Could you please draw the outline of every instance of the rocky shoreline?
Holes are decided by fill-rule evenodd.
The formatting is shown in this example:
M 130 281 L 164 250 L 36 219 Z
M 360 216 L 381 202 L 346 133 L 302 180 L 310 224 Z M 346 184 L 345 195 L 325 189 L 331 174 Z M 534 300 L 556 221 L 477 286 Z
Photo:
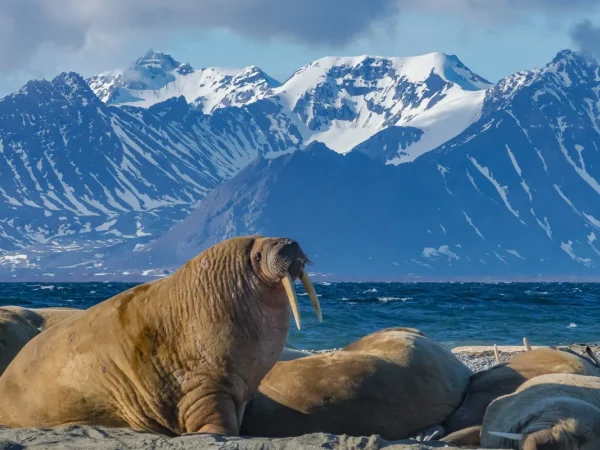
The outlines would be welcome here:
M 240 450 L 299 450 L 328 449 L 351 450 L 430 450 L 442 448 L 452 450 L 457 448 L 438 442 L 399 441 L 395 442 L 387 441 L 378 436 L 362 437 L 338 436 L 320 433 L 291 438 L 274 439 L 264 438 L 226 437 L 210 435 L 191 435 L 174 438 L 145 433 L 141 433 L 126 429 L 110 429 L 98 427 L 78 426 L 67 426 L 51 429 L 0 429 L 0 450 L 19 450 L 23 449 L 40 450 L 44 449 L 59 450 L 103 450 L 146 449 L 173 450 L 211 449 Z M 457 358 L 474 371 L 484 370 L 496 364 L 493 347 L 460 347 L 452 349 Z M 498 346 L 500 360 L 504 361 L 518 353 L 524 351 L 523 347 L 514 346 L 510 347 Z M 584 355 L 586 344 L 572 344 L 565 347 Z M 600 357 L 600 346 L 590 345 L 593 351 Z
M 340 436 L 318 433 L 292 438 L 271 439 L 267 438 L 224 437 L 212 435 L 193 435 L 171 438 L 124 429 L 112 429 L 82 426 L 70 426 L 53 429 L 36 429 L 0 430 L 0 450 L 19 450 L 23 449 L 40 450 L 122 450 L 137 449 L 183 450 L 212 449 L 237 450 L 315 450 L 319 449 L 354 450 L 430 450 L 442 448 L 449 450 L 456 450 L 456 447 L 451 447 L 439 442 L 433 442 L 425 444 L 414 441 L 401 441 L 393 442 L 387 441 L 378 436 L 360 437 Z

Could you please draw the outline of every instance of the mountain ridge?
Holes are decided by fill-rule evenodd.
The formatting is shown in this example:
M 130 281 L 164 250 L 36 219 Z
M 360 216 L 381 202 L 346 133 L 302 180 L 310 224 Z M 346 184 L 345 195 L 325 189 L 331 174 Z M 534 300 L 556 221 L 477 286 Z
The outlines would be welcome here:
M 71 71 L 48 81 L 32 81 L 0 103 L 0 170 L 13 175 L 0 182 L 0 279 L 38 276 L 100 279 L 165 276 L 190 255 L 221 239 L 247 233 L 297 234 L 315 256 L 315 271 L 340 278 L 437 279 L 475 277 L 595 276 L 599 263 L 600 212 L 597 200 L 600 190 L 598 167 L 600 136 L 599 64 L 571 51 L 562 51 L 545 67 L 512 75 L 493 85 L 467 69 L 456 57 L 433 53 L 420 59 L 371 57 L 327 58 L 305 66 L 311 77 L 298 73 L 257 99 L 254 82 L 269 76 L 253 69 L 222 92 L 241 94 L 234 106 L 187 99 L 180 94 L 146 107 L 102 102 L 84 79 Z M 184 74 L 195 73 L 192 67 L 155 52 L 136 62 L 146 70 L 179 70 Z M 325 146 L 341 137 L 348 140 L 348 152 Z M 364 243 L 355 243 L 355 254 L 348 253 L 347 244 L 363 234 Z M 436 60 L 431 69 L 414 62 Z M 347 131 L 354 129 L 365 135 L 360 140 Z

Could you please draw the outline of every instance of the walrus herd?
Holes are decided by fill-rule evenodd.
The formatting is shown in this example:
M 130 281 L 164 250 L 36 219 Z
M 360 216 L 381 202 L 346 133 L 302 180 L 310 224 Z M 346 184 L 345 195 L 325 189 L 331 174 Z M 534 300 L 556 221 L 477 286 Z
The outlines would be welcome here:
M 291 437 L 316 432 L 357 436 L 377 434 L 388 440 L 408 439 L 439 440 L 451 445 L 530 450 L 600 449 L 600 362 L 589 349 L 587 357 L 561 348 L 544 347 L 526 351 L 487 370 L 473 374 L 452 352 L 417 329 L 397 327 L 372 333 L 338 351 L 313 355 L 286 347 L 291 317 L 302 328 L 294 282 L 300 280 L 321 322 L 320 302 L 304 267 L 310 261 L 298 243 L 290 239 L 250 236 L 228 239 L 202 252 L 170 276 L 135 287 L 87 309 L 55 308 L 29 309 L 13 306 L 0 307 L 0 425 L 11 428 L 56 426 L 72 424 L 130 428 L 173 436 L 202 433 L 236 436 Z

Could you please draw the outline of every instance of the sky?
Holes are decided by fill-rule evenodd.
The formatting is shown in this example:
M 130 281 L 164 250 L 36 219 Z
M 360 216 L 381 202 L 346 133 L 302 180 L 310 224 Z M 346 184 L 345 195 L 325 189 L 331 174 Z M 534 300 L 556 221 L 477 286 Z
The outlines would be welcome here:
M 456 55 L 472 70 L 490 81 L 496 81 L 514 72 L 545 65 L 562 49 L 569 48 L 600 56 L 600 0 L 304 0 L 300 2 L 293 0 L 0 0 L 0 96 L 14 91 L 31 78 L 51 78 L 63 71 L 74 71 L 86 76 L 106 70 L 126 67 L 150 48 L 168 53 L 181 62 L 188 62 L 197 68 L 213 66 L 230 67 L 258 66 L 275 78 L 283 81 L 301 66 L 323 56 L 350 55 L 410 56 L 439 51 Z

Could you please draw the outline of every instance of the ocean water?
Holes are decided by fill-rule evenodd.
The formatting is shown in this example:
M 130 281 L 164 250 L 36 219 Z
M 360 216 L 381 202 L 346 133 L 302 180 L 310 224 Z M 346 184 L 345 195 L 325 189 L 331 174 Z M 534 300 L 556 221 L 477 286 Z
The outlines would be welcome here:
M 299 349 L 318 350 L 342 347 L 367 334 L 387 327 L 406 326 L 420 329 L 434 339 L 451 347 L 459 345 L 493 344 L 505 345 L 520 344 L 525 335 L 533 345 L 558 345 L 574 343 L 600 343 L 600 284 L 550 283 L 328 283 L 316 283 L 315 287 L 320 298 L 324 321 L 320 325 L 302 286 L 297 284 L 302 320 L 302 330 L 298 331 L 292 321 L 289 339 L 292 346 Z M 136 285 L 128 283 L 0 283 L 0 305 L 18 305 L 26 307 L 61 306 L 87 308 Z

